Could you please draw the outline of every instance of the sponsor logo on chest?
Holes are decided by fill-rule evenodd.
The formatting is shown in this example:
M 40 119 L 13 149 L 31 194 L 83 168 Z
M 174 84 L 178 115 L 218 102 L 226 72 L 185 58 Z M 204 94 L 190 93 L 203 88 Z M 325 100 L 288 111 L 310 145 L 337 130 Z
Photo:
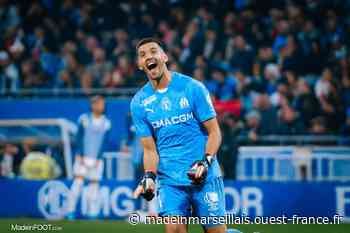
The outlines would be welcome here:
M 194 117 L 192 112 L 188 112 L 190 113 L 186 113 L 170 117 L 167 117 L 159 120 L 153 121 L 151 123 L 153 128 L 156 129 L 162 127 L 166 127 L 172 125 L 174 125 L 186 122 L 193 119 Z

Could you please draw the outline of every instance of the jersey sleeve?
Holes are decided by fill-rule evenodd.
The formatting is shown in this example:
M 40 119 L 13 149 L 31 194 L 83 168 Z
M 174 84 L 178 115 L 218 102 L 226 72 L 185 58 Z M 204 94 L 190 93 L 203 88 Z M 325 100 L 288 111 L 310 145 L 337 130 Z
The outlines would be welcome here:
M 83 149 L 84 125 L 88 119 L 86 118 L 88 118 L 86 114 L 82 114 L 79 118 L 78 121 L 78 131 L 75 138 L 76 146 L 76 152 L 74 152 L 78 155 L 83 156 Z
M 113 148 L 111 148 L 112 143 L 111 136 L 112 123 L 111 122 L 109 119 L 106 119 L 105 122 L 105 133 L 100 150 L 98 154 L 97 155 L 97 159 L 102 159 L 102 157 L 103 153 L 109 150 L 113 150 Z
M 148 122 L 147 124 L 145 113 L 142 107 L 141 103 L 133 99 L 130 106 L 131 114 L 134 127 L 135 127 L 137 136 L 141 137 L 145 137 L 152 136 L 152 131 L 150 126 Z
M 194 113 L 197 119 L 201 122 L 203 122 L 215 117 L 216 117 L 216 113 L 211 100 L 209 92 L 205 86 L 201 83 L 197 81 L 193 83 L 192 92 L 193 103 Z

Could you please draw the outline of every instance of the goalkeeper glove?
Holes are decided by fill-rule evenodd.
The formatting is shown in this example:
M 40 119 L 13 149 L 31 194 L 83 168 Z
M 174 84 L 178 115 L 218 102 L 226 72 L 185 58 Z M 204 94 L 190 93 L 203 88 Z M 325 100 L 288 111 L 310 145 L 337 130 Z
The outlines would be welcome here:
M 192 184 L 198 185 L 203 183 L 207 177 L 208 171 L 209 168 L 213 159 L 213 156 L 208 154 L 206 154 L 202 160 L 198 160 L 193 163 L 190 168 L 190 169 L 187 174 L 190 180 L 192 180 Z
M 141 196 L 148 201 L 152 200 L 154 198 L 155 194 L 155 185 L 156 175 L 154 172 L 150 171 L 146 171 L 144 175 L 134 193 L 134 197 L 136 198 L 139 196 Z

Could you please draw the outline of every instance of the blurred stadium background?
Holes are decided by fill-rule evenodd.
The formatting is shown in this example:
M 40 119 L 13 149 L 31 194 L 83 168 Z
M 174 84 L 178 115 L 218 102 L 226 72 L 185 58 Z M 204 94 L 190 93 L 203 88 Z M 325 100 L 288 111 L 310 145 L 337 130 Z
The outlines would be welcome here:
M 129 115 L 129 103 L 132 96 L 148 79 L 135 67 L 135 45 L 139 38 L 154 35 L 163 41 L 170 58 L 170 69 L 185 73 L 204 83 L 211 93 L 223 133 L 223 144 L 218 155 L 225 179 L 227 210 L 238 215 L 261 216 L 326 216 L 331 218 L 336 214 L 342 215 L 345 222 L 350 220 L 350 13 L 350 0 L 221 0 L 192 1 L 176 0 L 124 1 L 102 0 L 86 1 L 60 0 L 0 0 L 0 198 L 0 232 L 11 231 L 10 225 L 48 222 L 62 226 L 64 232 L 162 232 L 162 226 L 129 225 L 123 221 L 129 213 L 147 208 L 144 203 L 132 199 L 131 194 L 140 171 L 140 152 Z M 111 140 L 104 155 L 105 164 L 104 179 L 100 188 L 101 208 L 96 220 L 79 220 L 71 223 L 64 220 L 68 189 L 71 183 L 75 147 L 79 140 L 76 136 L 78 116 L 89 111 L 89 97 L 100 94 L 106 97 L 106 114 L 112 121 Z M 350 225 L 290 225 L 244 225 L 234 226 L 244 232 L 315 232 L 344 233 L 350 230 Z M 83 194 L 78 210 L 80 219 L 87 219 Z M 190 226 L 190 232 L 200 232 L 200 226 Z

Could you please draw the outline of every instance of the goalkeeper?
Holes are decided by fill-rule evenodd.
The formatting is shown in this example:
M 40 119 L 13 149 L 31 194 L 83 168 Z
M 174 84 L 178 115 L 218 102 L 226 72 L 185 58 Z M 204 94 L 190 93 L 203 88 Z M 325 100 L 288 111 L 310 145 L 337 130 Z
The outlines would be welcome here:
M 140 41 L 137 46 L 137 56 L 138 68 L 146 73 L 149 81 L 134 97 L 131 103 L 131 109 L 133 120 L 138 136 L 140 136 L 144 151 L 144 165 L 145 173 L 143 178 L 134 193 L 135 197 L 142 196 L 147 200 L 151 200 L 157 192 L 158 196 L 160 216 L 221 216 L 225 216 L 225 203 L 223 183 L 216 155 L 221 142 L 221 136 L 214 109 L 208 92 L 202 83 L 182 74 L 169 71 L 166 64 L 168 58 L 159 41 L 152 38 L 147 38 Z M 207 233 L 226 233 L 226 225 L 213 222 L 202 225 Z M 167 233 L 180 233 L 187 232 L 187 225 L 182 223 L 165 225 Z M 158 193 L 155 189 L 155 182 L 158 178 Z

